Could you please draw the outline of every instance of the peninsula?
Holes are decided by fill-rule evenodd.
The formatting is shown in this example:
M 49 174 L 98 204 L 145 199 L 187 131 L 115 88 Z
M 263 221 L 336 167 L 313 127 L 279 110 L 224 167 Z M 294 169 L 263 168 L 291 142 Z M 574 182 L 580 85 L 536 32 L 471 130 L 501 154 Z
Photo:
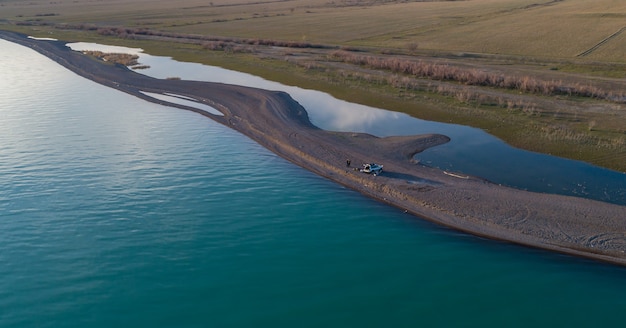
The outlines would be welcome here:
M 225 84 L 194 81 L 157 79 L 136 73 L 122 65 L 107 63 L 68 48 L 65 42 L 52 40 L 35 40 L 18 33 L 0 31 L 0 38 L 31 48 L 83 77 L 149 101 L 196 112 L 238 131 L 280 156 L 306 169 L 361 193 L 424 219 L 475 235 L 626 266 L 626 207 L 582 198 L 529 192 L 497 185 L 476 177 L 455 175 L 414 163 L 412 159 L 413 155 L 430 147 L 445 143 L 450 140 L 444 135 L 426 135 L 380 138 L 367 134 L 324 131 L 310 123 L 306 110 L 286 93 Z M 179 95 L 214 107 L 224 115 L 218 115 L 195 108 L 167 102 L 150 97 L 145 92 Z M 375 162 L 384 163 L 385 173 L 377 176 L 363 174 L 346 166 L 346 159 L 351 159 L 352 163 Z

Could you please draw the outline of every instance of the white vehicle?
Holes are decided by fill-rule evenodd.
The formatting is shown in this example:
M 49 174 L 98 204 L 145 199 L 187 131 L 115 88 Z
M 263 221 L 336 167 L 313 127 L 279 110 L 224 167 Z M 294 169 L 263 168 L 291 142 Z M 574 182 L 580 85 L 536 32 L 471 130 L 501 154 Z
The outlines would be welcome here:
M 376 175 L 382 174 L 383 170 L 383 165 L 381 165 L 373 163 L 366 163 L 368 164 L 363 164 L 361 169 L 358 171 L 365 173 Z

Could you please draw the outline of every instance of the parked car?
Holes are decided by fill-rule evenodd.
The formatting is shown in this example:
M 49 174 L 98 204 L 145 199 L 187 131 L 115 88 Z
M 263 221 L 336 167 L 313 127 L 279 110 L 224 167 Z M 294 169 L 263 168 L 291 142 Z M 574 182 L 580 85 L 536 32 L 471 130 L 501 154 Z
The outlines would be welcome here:
M 381 165 L 374 163 L 367 163 L 362 165 L 362 168 L 358 171 L 365 173 L 376 175 L 382 174 L 383 170 L 383 165 Z

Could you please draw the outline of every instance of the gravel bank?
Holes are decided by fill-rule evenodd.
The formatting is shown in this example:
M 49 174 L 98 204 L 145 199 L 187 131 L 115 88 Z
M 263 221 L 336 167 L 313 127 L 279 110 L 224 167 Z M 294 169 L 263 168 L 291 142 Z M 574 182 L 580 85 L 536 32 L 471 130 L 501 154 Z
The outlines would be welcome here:
M 519 244 L 622 265 L 626 265 L 626 207 L 580 198 L 528 192 L 496 185 L 479 178 L 453 175 L 411 162 L 412 155 L 423 150 L 450 141 L 445 135 L 428 135 L 380 138 L 362 133 L 340 133 L 321 130 L 310 123 L 305 109 L 285 93 L 217 83 L 157 79 L 141 75 L 119 65 L 108 64 L 69 49 L 61 41 L 36 41 L 16 33 L 0 31 L 0 37 L 29 47 L 50 58 L 79 75 L 105 85 L 150 101 L 197 112 L 242 133 L 282 157 L 302 167 L 363 194 L 428 220 L 472 234 Z M 223 115 L 215 115 L 198 109 L 165 102 L 146 96 L 143 92 L 175 94 L 191 98 L 218 109 Z M 346 165 L 346 159 L 350 159 L 354 167 L 366 162 L 384 163 L 385 173 L 378 176 L 363 174 Z

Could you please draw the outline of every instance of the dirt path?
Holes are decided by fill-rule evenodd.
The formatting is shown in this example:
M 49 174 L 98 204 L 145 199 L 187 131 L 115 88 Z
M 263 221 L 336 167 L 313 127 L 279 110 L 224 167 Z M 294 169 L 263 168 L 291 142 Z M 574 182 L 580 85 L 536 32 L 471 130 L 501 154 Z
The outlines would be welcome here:
M 123 66 L 107 64 L 69 49 L 61 42 L 32 40 L 18 34 L 0 31 L 0 37 L 29 47 L 52 59 L 79 75 L 105 85 L 150 101 L 197 112 L 242 133 L 282 157 L 304 168 L 382 202 L 395 206 L 419 217 L 472 234 L 622 265 L 626 265 L 626 207 L 580 198 L 534 193 L 499 186 L 475 177 L 456 176 L 413 163 L 411 159 L 413 154 L 448 141 L 447 136 L 431 135 L 380 138 L 360 133 L 341 133 L 324 131 L 312 125 L 305 110 L 286 93 L 208 82 L 154 79 L 131 71 Z M 208 104 L 222 112 L 223 116 L 213 114 L 194 108 L 163 102 L 145 95 L 141 92 L 178 94 Z M 378 162 L 384 164 L 385 174 L 378 176 L 366 175 L 346 166 L 346 158 L 356 165 L 362 162 Z
M 615 38 L 625 31 L 626 31 L 626 26 L 621 28 L 621 29 L 602 40 L 592 47 L 584 51 L 577 55 L 577 57 L 584 57 L 589 55 L 595 51 L 603 45 L 607 43 Z

